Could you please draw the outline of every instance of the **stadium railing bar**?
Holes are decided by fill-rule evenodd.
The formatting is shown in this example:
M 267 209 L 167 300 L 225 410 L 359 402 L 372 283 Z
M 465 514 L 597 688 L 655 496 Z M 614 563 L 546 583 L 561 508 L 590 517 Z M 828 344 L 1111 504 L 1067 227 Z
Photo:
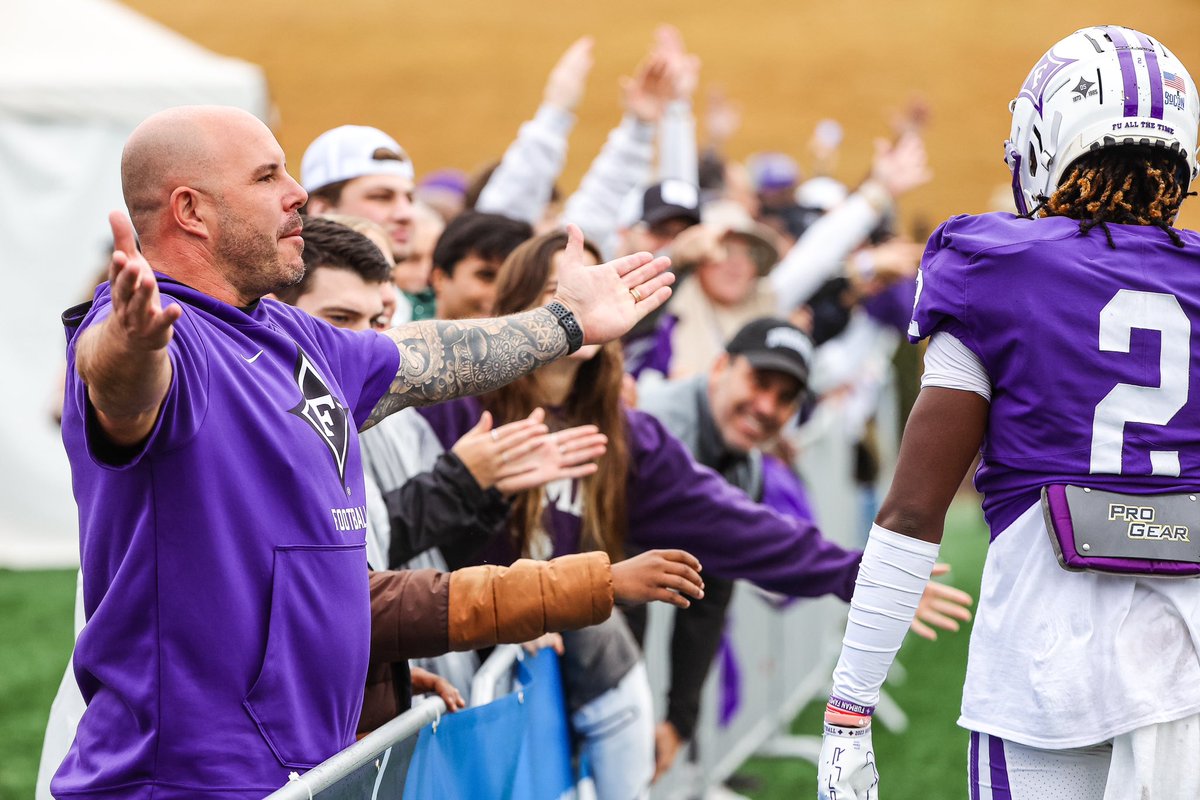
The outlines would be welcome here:
M 471 706 L 480 706 L 491 702 L 498 697 L 509 692 L 514 684 L 513 670 L 519 660 L 523 659 L 523 649 L 519 644 L 498 645 L 474 675 L 471 687 Z
M 293 779 L 283 787 L 268 796 L 267 800 L 297 800 L 347 798 L 362 799 L 378 797 L 399 798 L 403 793 L 404 780 L 419 733 L 426 725 L 435 724 L 446 711 L 446 705 L 440 697 L 433 697 L 420 702 L 411 709 L 302 775 L 293 774 Z

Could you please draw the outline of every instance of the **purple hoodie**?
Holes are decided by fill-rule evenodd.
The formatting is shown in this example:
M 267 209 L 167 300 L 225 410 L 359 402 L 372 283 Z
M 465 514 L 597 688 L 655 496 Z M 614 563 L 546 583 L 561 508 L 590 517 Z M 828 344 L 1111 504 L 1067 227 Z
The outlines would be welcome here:
M 173 377 L 154 429 L 141 449 L 118 463 L 105 458 L 85 386 L 74 368 L 78 331 L 105 319 L 112 310 L 108 284 L 102 285 L 87 316 L 68 318 L 68 366 L 63 431 L 79 513 L 86 624 L 75 647 L 74 670 L 87 705 L 71 749 L 51 784 L 55 797 L 192 798 L 260 798 L 287 782 L 289 771 L 310 768 L 353 742 L 363 696 L 370 639 L 363 475 L 356 432 L 395 377 L 400 357 L 394 343 L 379 334 L 344 332 L 283 304 L 265 300 L 244 311 L 159 275 L 163 303 L 183 306 L 169 348 Z

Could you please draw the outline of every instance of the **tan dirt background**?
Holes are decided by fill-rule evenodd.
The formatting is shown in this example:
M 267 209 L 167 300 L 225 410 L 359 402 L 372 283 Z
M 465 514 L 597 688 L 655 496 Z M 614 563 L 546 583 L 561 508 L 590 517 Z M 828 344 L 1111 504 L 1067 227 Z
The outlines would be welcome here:
M 1071 31 L 1092 24 L 1124 24 L 1157 36 L 1198 74 L 1200 65 L 1200 3 L 1190 0 L 989 3 L 978 0 L 851 0 L 839 3 L 775 0 L 570 3 L 522 0 L 494 3 L 471 0 L 417 3 L 400 0 L 344 0 L 316 3 L 269 0 L 126 0 L 127 4 L 217 52 L 256 62 L 265 68 L 278 111 L 277 131 L 295 175 L 305 146 L 324 129 L 346 123 L 370 124 L 389 131 L 413 155 L 419 174 L 450 165 L 470 171 L 499 155 L 539 102 L 546 74 L 566 46 L 581 34 L 596 36 L 595 64 L 572 140 L 563 187 L 572 190 L 619 116 L 617 80 L 632 71 L 661 21 L 679 26 L 690 48 L 704 58 L 699 105 L 702 112 L 705 86 L 720 83 L 743 107 L 743 128 L 728 148 L 733 156 L 778 149 L 802 158 L 813 125 L 824 116 L 838 119 L 847 130 L 838 177 L 853 182 L 863 176 L 873 137 L 887 133 L 889 119 L 914 96 L 924 97 L 933 112 L 927 134 L 935 180 L 905 203 L 907 215 L 935 222 L 955 213 L 985 211 L 995 187 L 1008 182 L 1000 151 L 1009 126 L 1007 104 L 1043 51 Z M 1200 202 L 1193 200 L 1182 221 L 1187 227 L 1200 225 Z

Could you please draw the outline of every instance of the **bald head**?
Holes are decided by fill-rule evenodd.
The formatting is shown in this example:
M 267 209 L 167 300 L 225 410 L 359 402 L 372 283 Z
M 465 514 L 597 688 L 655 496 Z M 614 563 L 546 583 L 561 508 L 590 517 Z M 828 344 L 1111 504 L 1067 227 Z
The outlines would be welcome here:
M 240 109 L 218 106 L 185 106 L 165 110 L 149 117 L 137 127 L 126 142 L 122 155 L 121 174 L 124 198 L 136 230 L 143 237 L 153 234 L 167 212 L 172 192 L 182 185 L 208 190 L 220 173 L 224 154 L 240 140 L 241 131 L 270 132 L 256 117 Z
M 303 275 L 300 209 L 308 196 L 286 170 L 284 154 L 273 134 L 260 120 L 242 110 L 225 107 L 199 106 L 174 108 L 148 117 L 128 138 L 121 161 L 124 197 L 147 260 L 158 270 L 226 302 L 241 306 L 295 282 Z

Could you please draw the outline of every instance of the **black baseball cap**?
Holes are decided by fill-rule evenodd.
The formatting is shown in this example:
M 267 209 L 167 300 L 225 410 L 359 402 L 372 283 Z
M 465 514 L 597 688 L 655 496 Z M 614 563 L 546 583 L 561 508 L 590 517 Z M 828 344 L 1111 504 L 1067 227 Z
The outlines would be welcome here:
M 728 343 L 726 349 L 729 354 L 743 356 L 754 368 L 781 372 L 796 378 L 803 387 L 807 386 L 813 352 L 812 340 L 800 329 L 783 319 L 768 317 L 754 320 L 740 329 Z
M 699 206 L 699 188 L 685 181 L 674 179 L 667 179 L 648 188 L 643 195 L 641 222 L 651 226 L 658 224 L 667 220 L 679 218 L 688 220 L 691 225 L 699 224 L 701 220 Z

